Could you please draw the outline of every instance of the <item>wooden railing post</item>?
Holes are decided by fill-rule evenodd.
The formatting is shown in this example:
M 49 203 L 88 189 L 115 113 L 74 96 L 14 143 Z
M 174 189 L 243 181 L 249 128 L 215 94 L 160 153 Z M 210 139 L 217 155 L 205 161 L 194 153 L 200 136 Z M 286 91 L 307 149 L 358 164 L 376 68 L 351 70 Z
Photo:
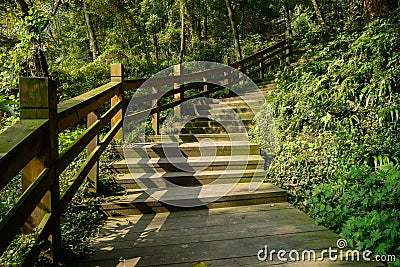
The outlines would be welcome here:
M 151 115 L 152 117 L 152 128 L 155 134 L 158 135 L 160 134 L 159 114 L 159 112 L 158 112 Z M 153 108 L 158 106 L 158 100 L 153 100 L 152 102 L 152 106 Z M 153 94 L 157 94 L 158 92 L 157 87 L 153 86 L 152 88 L 152 92 Z
M 289 64 L 290 64 L 291 47 L 291 45 L 290 41 L 287 41 L 287 48 L 285 52 L 286 59 L 286 63 Z
M 178 83 L 174 83 L 174 89 L 176 90 L 180 90 L 182 86 L 182 80 L 181 76 L 183 75 L 183 65 L 181 64 L 176 64 L 178 65 L 174 65 L 174 76 L 180 77 L 179 78 L 179 82 Z M 174 94 L 174 101 L 184 100 L 184 93 L 182 90 L 181 92 Z M 174 113 L 175 117 L 180 118 L 181 116 L 181 109 L 179 105 L 174 107 Z
M 206 84 L 208 79 L 206 78 L 208 77 L 203 77 L 203 81 L 205 84 L 203 86 L 203 92 L 207 92 L 208 90 L 208 85 Z
M 99 162 L 97 161 L 89 172 L 87 176 L 89 183 L 89 191 L 95 194 L 97 193 L 98 186 L 99 168 Z M 99 136 L 97 134 L 89 143 L 86 148 L 87 148 L 87 156 L 90 156 L 94 150 L 95 150 L 98 145 L 99 140 Z M 92 112 L 87 115 L 87 128 L 88 128 L 98 120 L 98 112 L 97 110 Z
M 229 79 L 229 73 L 230 72 L 226 71 L 224 73 L 224 85 L 227 86 L 224 89 L 224 93 L 227 94 L 229 93 L 229 89 L 227 87 L 228 87 L 230 82 Z M 231 58 L 227 56 L 225 56 L 224 59 L 224 65 L 229 66 L 231 65 Z
M 121 85 L 118 92 L 111 100 L 111 106 L 115 106 L 118 102 L 123 100 L 124 96 L 123 86 L 122 86 L 124 79 L 124 68 L 122 64 L 121 63 L 111 64 L 110 70 L 111 78 L 111 82 L 121 82 Z M 123 118 L 123 111 L 122 109 L 112 118 L 111 123 L 112 128 L 119 120 Z M 114 140 L 122 140 L 122 129 L 120 129 L 116 135 L 115 134 Z
M 29 233 L 33 231 L 40 223 L 46 214 L 51 213 L 54 220 L 53 227 L 51 233 L 51 252 L 54 260 L 58 261 L 61 256 L 61 242 L 59 205 L 60 201 L 59 180 L 56 174 L 56 165 L 59 157 L 58 150 L 58 132 L 57 109 L 57 95 L 56 88 L 48 78 L 25 78 L 21 77 L 19 80 L 20 88 L 20 116 L 21 120 L 32 119 L 48 119 L 48 132 L 41 141 L 42 147 L 41 153 L 31 160 L 21 171 L 22 179 L 22 190 L 25 191 L 34 181 L 45 168 L 49 169 L 49 177 L 52 181 L 50 190 L 45 195 L 24 226 L 24 232 Z
M 259 58 L 259 77 L 261 80 L 264 79 L 264 68 L 265 68 L 264 64 L 264 60 L 263 56 Z

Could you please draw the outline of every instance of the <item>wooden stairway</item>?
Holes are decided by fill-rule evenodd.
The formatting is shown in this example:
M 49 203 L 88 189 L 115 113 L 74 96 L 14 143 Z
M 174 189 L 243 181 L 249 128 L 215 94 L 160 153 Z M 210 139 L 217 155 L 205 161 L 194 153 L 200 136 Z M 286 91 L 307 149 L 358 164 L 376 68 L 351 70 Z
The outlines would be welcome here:
M 315 224 L 313 219 L 286 202 L 286 192 L 268 183 L 262 183 L 261 187 L 254 192 L 249 192 L 249 186 L 252 179 L 261 181 L 266 175 L 258 146 L 248 142 L 247 133 L 239 133 L 228 135 L 224 129 L 213 126 L 211 132 L 207 126 L 186 125 L 185 129 L 192 130 L 197 127 L 202 133 L 183 133 L 165 136 L 147 136 L 146 143 L 132 145 L 128 150 L 129 158 L 113 165 L 120 172 L 116 181 L 126 189 L 126 194 L 119 199 L 102 205 L 103 210 L 110 216 L 100 229 L 97 238 L 90 244 L 94 252 L 74 266 L 90 267 L 177 266 L 267 266 L 271 265 L 290 266 L 377 266 L 376 262 L 361 262 L 341 260 L 333 261 L 323 256 L 327 249 L 336 248 L 339 236 L 324 227 Z M 277 258 L 276 251 L 280 250 L 289 251 L 296 250 L 301 255 L 311 249 L 316 252 L 313 258 L 308 258 L 288 261 Z M 212 184 L 212 189 L 203 194 L 201 190 L 196 195 L 184 194 L 185 188 L 199 188 L 200 185 L 208 186 Z M 207 204 L 192 207 L 184 207 L 163 203 L 172 201 L 182 203 L 200 200 Z M 214 202 L 207 201 L 222 193 L 218 190 L 232 184 L 232 190 Z M 137 184 L 138 177 L 153 183 L 154 187 L 145 189 Z M 222 100 L 236 108 L 241 104 L 239 99 L 234 97 Z M 269 252 L 276 252 L 265 259 L 259 259 L 267 245 Z M 165 157 L 176 152 L 182 153 L 181 157 Z M 248 113 L 248 108 L 243 106 L 239 112 Z M 183 187 L 170 187 L 169 181 Z M 208 152 L 216 155 L 211 159 L 207 158 Z M 238 155 L 229 157 L 233 151 L 239 151 Z M 268 83 L 264 88 L 270 89 L 274 86 Z M 129 166 L 134 171 L 132 175 L 127 171 Z M 149 155 L 149 159 L 142 159 L 143 154 Z M 233 162 L 233 169 L 226 167 Z
M 116 180 L 127 192 L 117 200 L 102 204 L 102 210 L 109 216 L 116 216 L 146 213 L 153 213 L 174 211 L 188 209 L 180 206 L 192 206 L 196 209 L 225 207 L 271 203 L 286 202 L 286 192 L 270 183 L 261 183 L 267 174 L 264 168 L 264 160 L 261 156 L 259 146 L 248 141 L 247 131 L 252 125 L 253 113 L 249 106 L 239 97 L 232 97 L 219 100 L 223 105 L 210 103 L 203 105 L 199 102 L 195 104 L 196 113 L 203 118 L 190 121 L 181 130 L 180 135 L 158 135 L 146 136 L 146 143 L 136 143 L 124 148 L 126 158 L 122 161 L 113 163 L 112 167 L 119 173 Z M 236 111 L 243 124 L 231 119 L 229 112 Z M 260 87 L 263 92 L 274 88 L 274 83 L 267 83 Z M 254 98 L 250 95 L 245 96 L 250 98 L 249 104 L 253 102 L 261 106 L 263 100 Z M 203 117 L 212 109 L 214 121 Z M 249 190 L 252 182 L 261 186 L 255 191 Z M 188 187 L 199 188 L 195 190 L 183 190 Z M 206 186 L 208 190 L 201 190 L 202 186 Z

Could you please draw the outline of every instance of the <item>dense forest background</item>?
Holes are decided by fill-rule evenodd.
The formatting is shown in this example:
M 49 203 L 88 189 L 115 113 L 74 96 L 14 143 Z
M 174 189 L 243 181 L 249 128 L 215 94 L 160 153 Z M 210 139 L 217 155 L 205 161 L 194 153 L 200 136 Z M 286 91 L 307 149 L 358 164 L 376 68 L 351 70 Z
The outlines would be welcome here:
M 109 65 L 118 61 L 125 65 L 127 76 L 132 78 L 147 77 L 173 64 L 185 61 L 202 60 L 222 62 L 224 55 L 236 61 L 286 37 L 293 39 L 293 56 L 290 64 L 283 62 L 275 73 L 278 90 L 269 95 L 270 108 L 256 118 L 258 133 L 262 138 L 263 127 L 268 127 L 264 114 L 272 111 L 275 118 L 278 141 L 276 157 L 267 179 L 286 189 L 290 194 L 290 201 L 323 224 L 348 240 L 349 246 L 382 255 L 392 254 L 397 256 L 397 262 L 388 264 L 400 266 L 400 139 L 399 126 L 400 94 L 400 24 L 399 1 L 391 0 L 201 0 L 105 0 L 49 0 L 8 0 L 0 2 L 0 132 L 18 120 L 18 76 L 47 76 L 55 81 L 60 102 L 109 81 Z M 86 214 L 64 218 L 63 234 L 64 246 L 75 254 L 82 253 L 90 231 L 90 223 L 99 219 L 92 209 Z M 17 241 L 0 264 L 17 263 L 15 250 L 23 254 L 25 241 Z M 4 213 L 19 195 L 16 190 L 10 188 L 9 193 L 1 196 L 0 214 Z M 77 131 L 65 132 L 60 137 L 64 147 L 75 139 L 83 130 L 78 127 Z
M 0 2 L 0 98 L 3 104 L 17 96 L 17 80 L 19 75 L 28 76 L 49 76 L 56 82 L 60 100 L 72 97 L 103 83 L 107 79 L 109 64 L 119 61 L 125 65 L 129 77 L 147 77 L 166 67 L 183 61 L 202 60 L 222 62 L 224 56 L 229 56 L 234 61 L 251 54 L 280 38 L 286 29 L 289 33 L 309 39 L 314 37 L 316 41 L 326 41 L 328 36 L 333 36 L 343 30 L 351 30 L 360 29 L 368 22 L 379 16 L 393 12 L 398 5 L 397 1 L 391 0 L 384 1 L 368 0 L 351 1 L 303 0 L 290 1 L 284 0 L 186 0 L 134 1 L 112 0 L 103 1 L 89 0 L 51 0 L 47 1 L 31 0 L 8 0 Z

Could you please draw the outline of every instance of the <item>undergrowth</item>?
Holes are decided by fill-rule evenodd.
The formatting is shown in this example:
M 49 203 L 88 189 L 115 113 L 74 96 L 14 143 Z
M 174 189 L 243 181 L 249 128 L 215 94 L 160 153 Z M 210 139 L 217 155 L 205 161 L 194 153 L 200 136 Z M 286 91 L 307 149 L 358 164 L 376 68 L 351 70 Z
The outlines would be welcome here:
M 370 250 L 377 254 L 392 254 L 397 256 L 397 261 L 388 264 L 400 266 L 400 233 L 399 229 L 400 179 L 400 134 L 399 129 L 400 91 L 400 24 L 397 18 L 391 20 L 381 19 L 375 21 L 358 31 L 343 31 L 330 41 L 321 45 L 315 46 L 311 43 L 297 43 L 301 48 L 308 47 L 301 61 L 285 68 L 277 78 L 278 91 L 273 92 L 267 97 L 274 115 L 277 133 L 276 157 L 267 178 L 289 192 L 291 202 L 314 217 L 318 223 L 323 224 L 343 236 L 351 246 L 361 250 Z M 267 123 L 264 117 L 257 118 L 257 124 L 261 127 Z

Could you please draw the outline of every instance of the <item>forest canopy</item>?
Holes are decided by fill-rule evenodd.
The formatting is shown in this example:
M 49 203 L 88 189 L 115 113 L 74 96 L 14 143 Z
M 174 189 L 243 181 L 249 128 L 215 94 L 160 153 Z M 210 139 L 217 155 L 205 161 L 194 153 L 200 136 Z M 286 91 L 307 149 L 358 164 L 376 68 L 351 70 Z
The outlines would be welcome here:
M 400 266 L 400 232 L 399 227 L 400 183 L 400 137 L 399 133 L 400 87 L 400 25 L 399 0 L 389 0 L 194 0 L 5 0 L 0 2 L 0 132 L 18 120 L 18 76 L 45 76 L 53 80 L 56 85 L 59 101 L 81 94 L 109 81 L 109 65 L 118 62 L 123 63 L 129 78 L 149 77 L 160 70 L 181 62 L 199 60 L 222 62 L 227 55 L 235 62 L 285 38 L 293 42 L 292 62 L 283 62 L 274 73 L 278 89 L 268 97 L 275 117 L 278 142 L 276 157 L 267 178 L 288 191 L 290 201 L 321 223 L 346 238 L 351 246 L 361 250 L 367 249 L 380 254 L 394 254 L 398 256 L 395 265 Z M 65 133 L 61 140 L 74 139 L 82 129 Z M 255 122 L 261 130 L 266 119 L 259 116 Z

